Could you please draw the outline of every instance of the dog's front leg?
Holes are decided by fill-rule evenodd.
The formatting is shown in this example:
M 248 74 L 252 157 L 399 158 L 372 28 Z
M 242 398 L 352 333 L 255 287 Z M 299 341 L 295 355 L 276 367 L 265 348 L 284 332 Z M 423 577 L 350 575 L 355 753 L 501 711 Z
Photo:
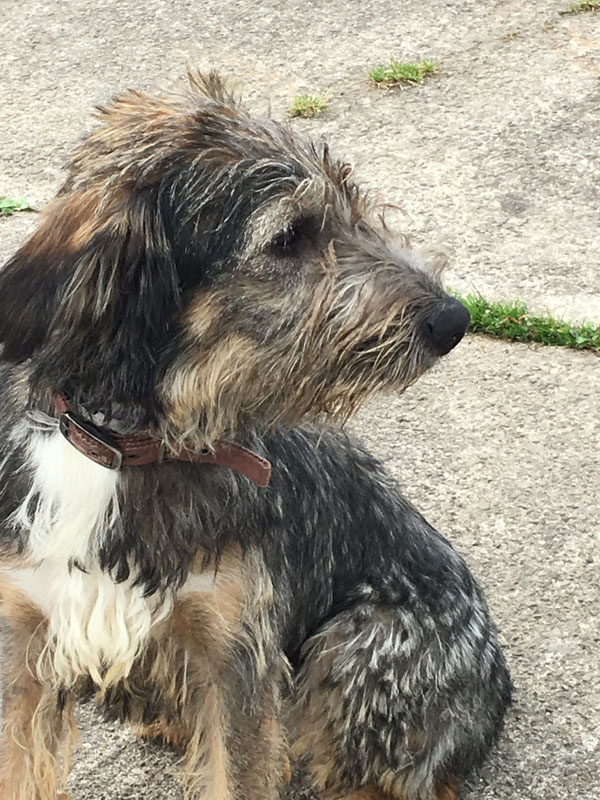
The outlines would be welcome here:
M 3 726 L 0 744 L 0 796 L 5 800 L 53 800 L 56 796 L 56 754 L 63 730 L 62 718 L 58 710 L 56 693 L 45 692 L 40 684 L 23 666 L 23 670 L 18 678 L 10 682 L 3 692 Z
M 238 797 L 247 800 L 277 800 L 281 784 L 289 778 L 289 763 L 285 736 L 279 718 L 279 675 L 273 674 L 271 686 L 266 687 L 251 708 L 239 696 L 232 705 L 233 695 L 229 694 L 228 687 L 212 685 L 203 687 L 202 709 L 197 716 L 195 726 L 188 738 L 180 773 L 188 800 L 233 800 Z
M 249 553 L 243 558 L 236 554 L 223 554 L 219 570 L 202 579 L 208 586 L 202 591 L 189 592 L 176 603 L 170 623 L 170 645 L 164 640 L 160 649 L 169 651 L 169 664 L 175 659 L 179 666 L 152 670 L 152 680 L 164 681 L 157 675 L 178 674 L 179 680 L 164 683 L 161 693 L 177 711 L 167 715 L 164 737 L 184 746 L 181 774 L 188 798 L 195 800 L 274 800 L 279 797 L 279 786 L 289 770 L 286 751 L 286 738 L 280 723 L 281 701 L 280 692 L 287 679 L 287 662 L 278 645 L 278 638 L 268 616 L 273 596 L 269 577 L 259 556 Z M 178 718 L 179 732 L 171 723 Z
M 0 605 L 11 627 L 2 661 L 3 709 L 2 731 L 0 741 L 0 797 L 4 800 L 55 800 L 57 788 L 57 754 L 64 734 L 65 696 L 54 687 L 43 684 L 39 677 L 37 660 L 44 644 L 45 628 L 42 616 L 31 606 L 25 603 L 11 603 L 15 598 L 12 592 L 0 592 Z

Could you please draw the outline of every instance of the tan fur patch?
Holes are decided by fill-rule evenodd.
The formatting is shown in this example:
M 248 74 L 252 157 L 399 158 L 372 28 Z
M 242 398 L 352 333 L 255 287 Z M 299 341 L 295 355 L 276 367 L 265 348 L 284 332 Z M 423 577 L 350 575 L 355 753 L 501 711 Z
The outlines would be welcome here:
M 217 800 L 231 800 L 233 793 L 231 785 L 231 767 L 226 742 L 226 731 L 221 694 L 215 681 L 206 687 L 203 700 L 203 717 L 202 724 L 197 726 L 185 752 L 181 772 L 186 798 L 200 796 Z
M 435 791 L 435 796 L 436 800 L 457 800 L 459 788 L 458 780 L 454 776 L 450 776 L 445 783 L 439 785 Z
M 207 293 L 201 292 L 190 303 L 187 308 L 184 315 L 184 323 L 193 338 L 200 341 L 216 328 L 222 310 L 221 305 L 214 293 Z
M 62 211 L 69 213 L 72 229 L 72 231 L 67 241 L 69 249 L 73 252 L 77 252 L 90 243 L 92 239 L 101 229 L 101 225 L 96 214 L 98 202 L 97 192 L 89 191 L 78 195 L 70 196 L 68 200 L 78 201 L 68 204 L 75 206 L 72 210 L 68 207 Z
M 216 440 L 230 436 L 236 431 L 240 418 L 249 414 L 259 401 L 261 395 L 259 391 L 260 381 L 253 365 L 259 363 L 265 357 L 259 346 L 245 337 L 232 335 L 211 346 L 206 342 L 198 346 L 198 352 L 186 356 L 184 361 L 176 364 L 168 373 L 165 383 L 165 392 L 167 411 L 167 428 L 164 433 L 167 443 L 177 448 L 184 442 L 196 447 L 213 446 Z M 210 324 L 209 320 L 197 317 L 192 325 L 196 330 Z M 176 442 L 169 441 L 171 431 L 177 431 Z
M 46 626 L 44 617 L 21 591 L 11 586 L 7 580 L 0 578 L 0 613 L 10 625 L 10 637 L 3 665 L 3 723 L 0 744 L 0 797 L 12 800 L 56 800 L 58 755 L 62 748 L 66 782 L 71 741 L 77 734 L 69 697 L 62 713 L 58 710 L 56 689 L 41 682 L 36 675 L 36 664 L 45 642 Z M 65 738 L 65 726 L 70 734 Z
M 160 719 L 148 725 L 135 725 L 133 729 L 137 736 L 143 739 L 154 740 L 164 743 L 179 750 L 183 750 L 187 743 L 187 732 L 183 726 L 175 723 L 169 723 L 164 720 Z
M 0 617 L 4 618 L 13 630 L 27 632 L 31 635 L 44 623 L 45 619 L 38 608 L 33 604 L 22 590 L 14 586 L 7 577 L 0 575 Z
M 310 756 L 309 768 L 314 785 L 320 792 L 324 792 L 325 788 L 336 776 L 337 769 L 334 756 L 335 748 L 326 731 L 322 729 L 322 721 L 316 718 L 311 720 L 304 720 L 302 731 L 299 737 L 294 737 L 292 744 L 292 751 L 294 758 L 298 760 Z
M 42 263 L 45 269 L 51 270 L 61 265 L 61 256 L 70 255 L 78 250 L 89 241 L 98 228 L 98 222 L 93 215 L 98 202 L 98 194 L 94 191 L 84 191 L 54 199 L 42 213 L 38 228 L 21 248 L 20 253 L 23 259 L 31 263 Z
M 243 555 L 240 547 L 236 545 L 229 548 L 221 556 L 217 564 L 213 561 L 206 562 L 202 555 L 198 556 L 192 565 L 191 576 L 183 588 L 183 596 L 178 598 L 173 611 L 173 623 L 176 631 L 184 639 L 190 632 L 190 625 L 184 622 L 193 608 L 202 618 L 202 622 L 208 622 L 207 633 L 214 632 L 224 645 L 239 633 L 246 604 L 253 602 L 255 593 L 253 586 L 260 575 L 259 555 L 251 553 Z M 272 599 L 272 590 L 268 590 L 266 600 Z M 180 619 L 185 627 L 178 628 Z

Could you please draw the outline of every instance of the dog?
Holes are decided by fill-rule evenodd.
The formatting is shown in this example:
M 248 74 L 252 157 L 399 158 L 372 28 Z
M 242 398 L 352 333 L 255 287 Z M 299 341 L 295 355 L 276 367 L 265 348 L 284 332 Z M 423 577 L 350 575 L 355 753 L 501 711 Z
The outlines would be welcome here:
M 74 729 L 73 704 L 91 695 L 108 716 L 131 723 L 142 736 L 160 738 L 182 750 L 180 773 L 187 798 L 214 800 L 261 800 L 278 797 L 296 759 L 306 763 L 314 789 L 325 798 L 454 800 L 465 776 L 483 760 L 500 732 L 512 692 L 509 673 L 482 593 L 462 559 L 409 503 L 375 459 L 343 431 L 343 422 L 375 392 L 404 390 L 460 341 L 469 323 L 468 311 L 441 286 L 442 260 L 387 229 L 377 204 L 359 190 L 348 167 L 281 124 L 249 115 L 217 74 L 193 74 L 183 92 L 154 96 L 130 90 L 99 111 L 99 123 L 73 153 L 66 181 L 31 237 L 0 271 L 0 609 L 11 635 L 4 658 L 0 793 L 3 800 L 53 800 L 58 790 L 57 765 Z

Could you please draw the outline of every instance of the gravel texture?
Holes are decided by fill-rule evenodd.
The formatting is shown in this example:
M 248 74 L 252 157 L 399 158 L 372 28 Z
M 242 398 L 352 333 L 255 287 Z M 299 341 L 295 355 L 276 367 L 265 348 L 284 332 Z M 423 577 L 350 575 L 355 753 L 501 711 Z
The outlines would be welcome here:
M 322 117 L 292 123 L 314 137 L 326 136 L 334 150 L 352 161 L 361 180 L 404 210 L 397 223 L 421 241 L 447 247 L 451 260 L 447 282 L 460 291 L 480 291 L 491 299 L 521 298 L 537 311 L 549 309 L 570 319 L 600 321 L 600 13 L 558 16 L 570 0 L 404 0 L 395 4 L 373 0 L 262 0 L 197 0 L 1 1 L 0 34 L 4 80 L 0 84 L 0 195 L 25 196 L 38 208 L 50 199 L 60 183 L 62 163 L 76 138 L 90 123 L 90 108 L 125 88 L 154 88 L 177 81 L 188 64 L 217 68 L 233 78 L 253 108 L 283 116 L 297 93 L 328 88 L 331 106 Z M 517 701 L 498 752 L 464 792 L 464 800 L 596 800 L 600 794 L 600 541 L 597 520 L 600 389 L 600 363 L 595 355 L 471 338 L 401 398 L 382 398 L 363 412 L 353 427 L 400 479 L 409 496 L 464 554 L 486 590 L 502 630 L 517 689 Z M 179 789 L 169 773 L 175 757 L 158 747 L 137 743 L 127 731 L 101 723 L 90 708 L 80 711 L 83 742 L 75 760 L 70 787 L 75 800 L 180 800 Z M 439 73 L 418 88 L 383 91 L 368 84 L 367 70 L 393 56 L 401 60 L 435 59 Z M 3 259 L 28 235 L 36 215 L 20 214 L 0 221 L 0 255 Z

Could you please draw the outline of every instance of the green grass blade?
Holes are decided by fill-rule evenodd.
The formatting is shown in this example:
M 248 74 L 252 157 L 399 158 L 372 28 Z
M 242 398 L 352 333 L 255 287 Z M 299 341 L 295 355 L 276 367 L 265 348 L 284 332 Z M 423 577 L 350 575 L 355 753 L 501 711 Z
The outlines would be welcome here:
M 523 342 L 535 342 L 546 345 L 559 346 L 580 350 L 591 350 L 600 354 L 600 326 L 596 326 L 591 323 L 574 324 L 549 316 L 539 316 L 529 313 L 526 304 L 520 301 L 502 302 L 491 302 L 480 296 L 469 294 L 465 296 L 454 294 L 467 307 L 471 315 L 470 331 L 512 341 Z
M 16 212 L 27 211 L 33 211 L 33 210 L 26 198 L 21 198 L 13 199 L 6 197 L 0 197 L 0 216 L 9 216 Z

